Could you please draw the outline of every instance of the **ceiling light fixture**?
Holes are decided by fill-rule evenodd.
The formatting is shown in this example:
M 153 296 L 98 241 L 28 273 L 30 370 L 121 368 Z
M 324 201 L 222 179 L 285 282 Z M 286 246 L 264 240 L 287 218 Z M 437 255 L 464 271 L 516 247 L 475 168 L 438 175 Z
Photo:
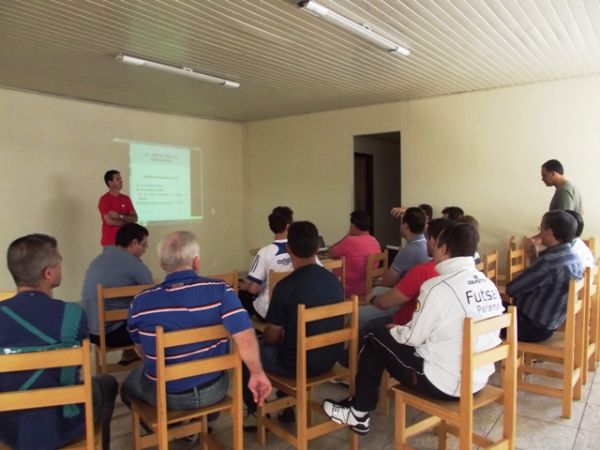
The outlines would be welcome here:
M 343 16 L 312 0 L 302 0 L 298 2 L 298 6 L 311 14 L 352 33 L 392 53 L 397 53 L 407 57 L 410 53 L 410 50 L 373 31 L 367 26 L 353 21 Z
M 225 87 L 232 88 L 239 88 L 241 83 L 234 81 L 225 79 L 197 72 L 190 68 L 186 67 L 179 67 L 148 60 L 138 57 L 121 53 L 117 55 L 116 59 L 121 62 L 137 66 L 142 66 L 180 75 L 186 76 Z

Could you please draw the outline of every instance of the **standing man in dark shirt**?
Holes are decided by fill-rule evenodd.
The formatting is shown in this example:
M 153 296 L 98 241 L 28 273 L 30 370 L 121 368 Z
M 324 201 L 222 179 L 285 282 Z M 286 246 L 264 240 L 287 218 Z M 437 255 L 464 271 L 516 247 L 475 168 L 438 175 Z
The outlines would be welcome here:
M 305 304 L 308 308 L 338 303 L 344 300 L 343 287 L 335 275 L 318 264 L 316 257 L 319 246 L 319 233 L 314 224 L 304 221 L 291 223 L 288 232 L 288 250 L 295 271 L 276 285 L 266 318 L 267 323 L 260 346 L 261 359 L 266 372 L 285 377 L 295 377 L 296 368 L 297 308 L 299 304 Z M 329 371 L 342 354 L 343 345 L 339 344 L 311 351 L 307 357 L 307 374 L 312 377 Z M 343 316 L 314 322 L 307 326 L 307 336 L 343 328 Z M 244 400 L 249 414 L 255 413 L 256 406 L 249 391 L 244 386 Z
M 88 337 L 87 321 L 80 307 L 76 304 L 53 299 L 53 288 L 60 285 L 62 277 L 62 259 L 55 238 L 42 234 L 31 234 L 12 241 L 7 254 L 7 264 L 17 286 L 17 295 L 0 304 L 0 353 L 20 353 L 73 347 L 81 344 L 81 340 Z M 52 449 L 62 447 L 80 436 L 84 431 L 84 412 L 81 404 L 29 409 L 0 413 L 0 441 L 14 448 L 25 449 Z M 78 380 L 78 367 L 7 373 L 0 375 L 0 391 L 25 390 L 76 384 Z M 111 375 L 99 375 L 92 378 L 94 417 L 102 421 L 103 449 L 108 450 L 110 442 L 110 423 L 118 386 L 116 381 Z

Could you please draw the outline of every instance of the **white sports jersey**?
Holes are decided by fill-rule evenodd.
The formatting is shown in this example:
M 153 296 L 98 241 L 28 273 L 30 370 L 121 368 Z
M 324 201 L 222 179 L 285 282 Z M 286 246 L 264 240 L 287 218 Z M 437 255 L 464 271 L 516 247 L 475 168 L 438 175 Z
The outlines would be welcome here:
M 595 262 L 594 257 L 589 247 L 579 238 L 575 238 L 571 243 L 571 251 L 576 254 L 579 258 L 581 262 L 584 269 L 588 267 L 595 267 Z
M 474 259 L 470 257 L 459 257 L 446 260 L 436 265 L 436 270 L 440 275 L 427 281 L 422 285 L 415 313 L 411 322 L 404 326 L 398 326 L 390 330 L 391 334 L 399 343 L 414 346 L 418 355 L 424 359 L 424 375 L 439 390 L 451 396 L 460 396 L 461 361 L 464 317 L 482 319 L 499 315 L 503 313 L 501 298 L 495 285 L 475 268 Z M 474 393 L 486 386 L 489 377 L 495 370 L 494 363 L 475 369 L 473 377 Z M 479 336 L 475 342 L 475 351 L 481 351 L 492 348 L 500 344 L 500 339 L 497 332 Z
M 276 272 L 284 272 L 293 270 L 291 259 L 286 249 L 287 239 L 277 240 L 259 250 L 254 260 L 250 270 L 247 276 L 248 280 L 261 285 L 261 290 L 253 303 L 255 310 L 264 318 L 266 316 L 269 305 L 269 281 L 268 277 L 270 269 Z

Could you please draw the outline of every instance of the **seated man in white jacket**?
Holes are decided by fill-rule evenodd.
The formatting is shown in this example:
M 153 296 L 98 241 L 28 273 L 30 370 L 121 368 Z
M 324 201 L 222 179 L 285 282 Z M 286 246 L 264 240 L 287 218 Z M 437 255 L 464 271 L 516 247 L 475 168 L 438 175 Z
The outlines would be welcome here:
M 324 412 L 335 422 L 346 424 L 356 433 L 365 434 L 369 432 L 370 423 L 369 412 L 376 408 L 379 388 L 383 371 L 388 370 L 392 377 L 417 391 L 434 398 L 448 400 L 458 399 L 460 391 L 463 322 L 465 317 L 481 319 L 503 314 L 503 306 L 496 286 L 475 268 L 473 256 L 478 244 L 478 233 L 468 224 L 457 224 L 443 230 L 438 239 L 434 254 L 438 276 L 430 279 L 422 285 L 413 319 L 406 325 L 393 325 L 372 331 L 365 337 L 360 354 L 355 397 L 340 401 L 324 400 L 323 405 Z M 474 393 L 483 388 L 494 371 L 494 365 L 490 364 L 476 370 L 474 374 Z M 496 332 L 477 337 L 475 345 L 478 350 L 493 348 L 501 342 Z

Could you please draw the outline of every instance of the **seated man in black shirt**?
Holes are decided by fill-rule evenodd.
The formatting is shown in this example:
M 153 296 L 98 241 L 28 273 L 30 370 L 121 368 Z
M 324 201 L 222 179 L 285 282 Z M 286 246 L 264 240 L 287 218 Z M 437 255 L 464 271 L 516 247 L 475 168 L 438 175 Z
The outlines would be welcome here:
M 294 379 L 296 372 L 297 306 L 302 303 L 309 307 L 314 307 L 342 302 L 344 298 L 344 290 L 338 278 L 331 272 L 316 263 L 316 256 L 319 246 L 318 231 L 314 224 L 304 221 L 291 223 L 288 232 L 288 252 L 291 258 L 294 271 L 275 286 L 271 302 L 266 317 L 267 326 L 259 343 L 262 363 L 265 372 Z M 343 344 L 339 344 L 310 351 L 307 356 L 307 376 L 314 376 L 330 371 L 343 352 Z M 324 319 L 307 325 L 307 336 L 343 328 L 344 322 L 343 316 L 330 319 Z M 244 380 L 244 401 L 249 415 L 255 414 L 256 406 Z M 244 366 L 244 379 L 249 375 Z

